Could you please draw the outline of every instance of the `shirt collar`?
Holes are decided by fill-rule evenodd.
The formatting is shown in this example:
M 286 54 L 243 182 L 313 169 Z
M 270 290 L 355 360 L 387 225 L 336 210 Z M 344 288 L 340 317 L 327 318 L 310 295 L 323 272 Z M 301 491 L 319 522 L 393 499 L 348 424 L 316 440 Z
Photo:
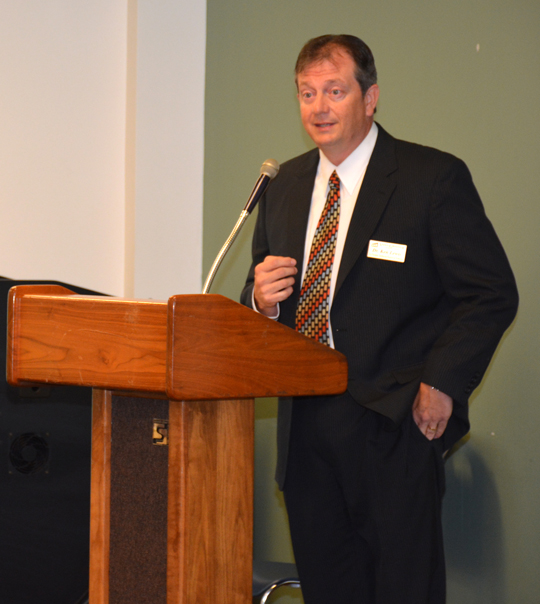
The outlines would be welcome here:
M 363 175 L 368 164 L 376 142 L 378 134 L 378 130 L 377 125 L 373 122 L 369 132 L 360 144 L 339 166 L 335 166 L 324 154 L 320 149 L 319 151 L 320 157 L 319 170 L 321 174 L 327 181 L 334 170 L 337 172 L 341 183 L 346 189 L 349 194 L 352 194 L 359 180 Z

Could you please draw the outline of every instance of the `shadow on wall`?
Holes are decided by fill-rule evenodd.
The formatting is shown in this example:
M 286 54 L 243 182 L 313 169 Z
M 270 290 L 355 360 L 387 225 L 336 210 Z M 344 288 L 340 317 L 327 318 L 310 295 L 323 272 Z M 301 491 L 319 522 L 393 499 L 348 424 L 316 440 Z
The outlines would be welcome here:
M 492 473 L 480 454 L 471 439 L 460 447 L 446 462 L 446 492 L 443 508 L 443 518 L 448 584 L 448 604 L 476 604 L 480 602 L 489 602 L 493 604 L 504 604 L 506 592 L 504 569 L 503 531 L 499 498 Z

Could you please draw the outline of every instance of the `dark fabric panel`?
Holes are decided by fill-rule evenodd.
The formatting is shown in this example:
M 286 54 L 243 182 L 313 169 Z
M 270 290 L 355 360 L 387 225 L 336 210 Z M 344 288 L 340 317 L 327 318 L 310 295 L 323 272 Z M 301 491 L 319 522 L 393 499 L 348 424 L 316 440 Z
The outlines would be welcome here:
M 124 604 L 131 601 L 140 604 L 166 603 L 168 446 L 155 446 L 152 441 L 154 419 L 168 419 L 168 401 L 113 396 L 112 417 L 111 510 L 110 575 L 110 604 Z

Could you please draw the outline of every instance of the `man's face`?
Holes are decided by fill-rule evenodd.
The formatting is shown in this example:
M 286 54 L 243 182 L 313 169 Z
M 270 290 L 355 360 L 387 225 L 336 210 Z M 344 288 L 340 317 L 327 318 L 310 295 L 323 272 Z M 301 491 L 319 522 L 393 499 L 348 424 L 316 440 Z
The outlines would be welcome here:
M 371 127 L 379 93 L 378 86 L 374 85 L 363 95 L 359 84 L 355 77 L 355 63 L 348 53 L 335 50 L 330 59 L 311 64 L 297 76 L 298 94 L 302 122 L 308 134 L 333 164 L 338 165 L 354 151 L 368 133 Z

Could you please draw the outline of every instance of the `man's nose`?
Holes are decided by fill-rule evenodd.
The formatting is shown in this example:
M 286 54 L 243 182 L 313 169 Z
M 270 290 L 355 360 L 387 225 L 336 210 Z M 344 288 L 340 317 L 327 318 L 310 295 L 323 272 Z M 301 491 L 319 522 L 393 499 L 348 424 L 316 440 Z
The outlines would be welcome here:
M 328 101 L 325 95 L 321 94 L 322 95 L 317 95 L 314 106 L 314 112 L 318 114 L 321 113 L 326 113 L 328 110 Z

